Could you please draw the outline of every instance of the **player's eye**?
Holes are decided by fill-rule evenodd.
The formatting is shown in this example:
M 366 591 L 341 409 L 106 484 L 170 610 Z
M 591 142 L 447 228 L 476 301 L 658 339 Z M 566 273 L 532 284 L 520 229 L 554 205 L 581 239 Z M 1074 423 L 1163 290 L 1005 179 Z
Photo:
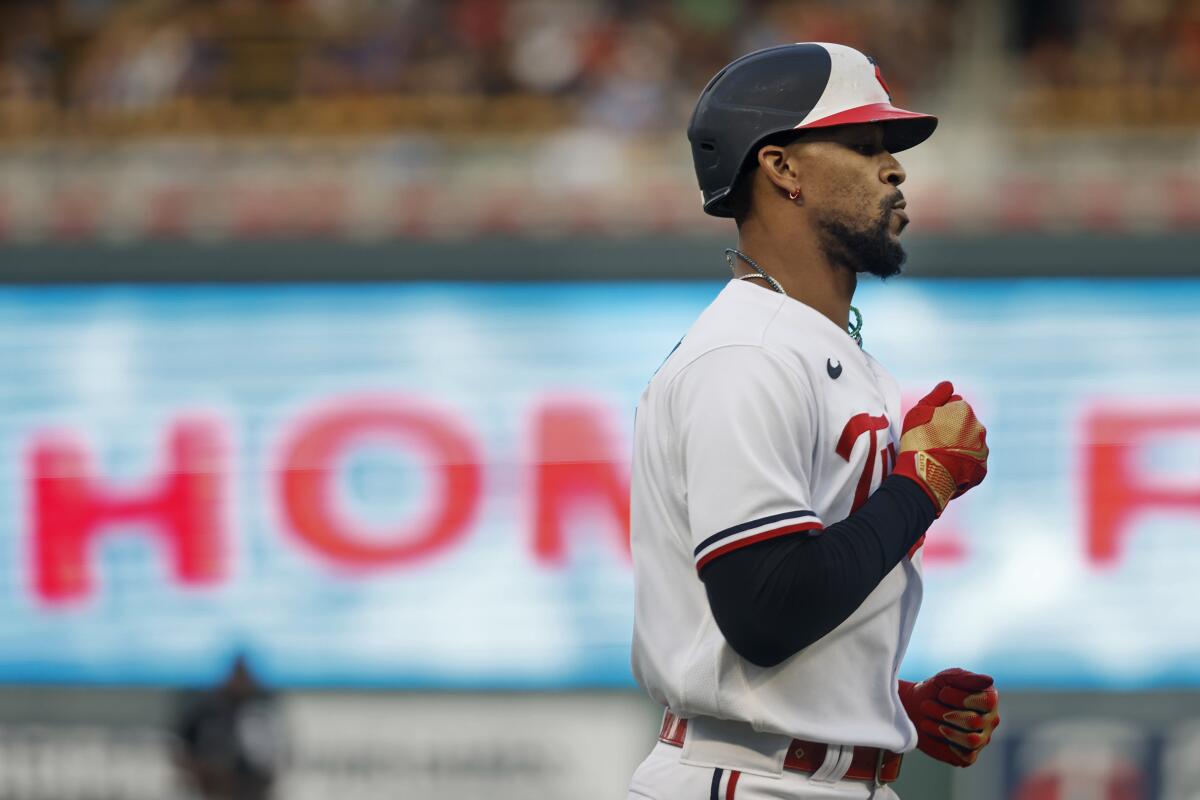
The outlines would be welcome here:
M 852 145 L 852 149 L 864 156 L 871 156 L 878 152 L 878 148 L 873 144 L 858 144 Z

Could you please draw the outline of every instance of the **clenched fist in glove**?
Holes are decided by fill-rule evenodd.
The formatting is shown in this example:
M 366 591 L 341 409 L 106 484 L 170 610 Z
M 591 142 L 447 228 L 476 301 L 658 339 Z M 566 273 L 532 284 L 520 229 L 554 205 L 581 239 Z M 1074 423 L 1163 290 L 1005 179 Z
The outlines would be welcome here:
M 974 763 L 980 751 L 990 742 L 992 733 L 999 724 L 998 695 L 991 677 L 955 668 L 942 671 L 930 679 L 917 683 L 900 681 L 899 694 L 906 713 L 918 730 L 918 748 L 931 757 L 954 766 L 966 767 Z
M 981 482 L 986 475 L 988 451 L 985 428 L 977 419 L 972 409 L 954 390 L 951 382 L 943 381 L 905 415 L 896 466 L 893 472 L 916 481 L 933 501 L 940 515 L 950 501 Z

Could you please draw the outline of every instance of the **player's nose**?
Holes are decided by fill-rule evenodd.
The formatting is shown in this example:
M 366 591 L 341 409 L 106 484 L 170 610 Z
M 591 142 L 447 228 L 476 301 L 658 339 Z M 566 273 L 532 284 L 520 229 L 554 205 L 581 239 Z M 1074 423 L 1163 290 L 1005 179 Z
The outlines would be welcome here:
M 888 154 L 884 164 L 881 168 L 880 177 L 883 182 L 895 187 L 903 183 L 907 177 L 906 172 L 900 163 L 894 157 Z

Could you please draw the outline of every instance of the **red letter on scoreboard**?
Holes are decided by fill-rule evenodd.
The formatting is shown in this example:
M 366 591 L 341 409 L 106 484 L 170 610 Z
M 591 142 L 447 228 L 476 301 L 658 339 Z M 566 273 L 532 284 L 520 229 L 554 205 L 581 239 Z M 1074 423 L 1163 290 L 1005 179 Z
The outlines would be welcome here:
M 88 545 L 107 526 L 124 523 L 148 523 L 168 547 L 173 574 L 184 584 L 199 585 L 213 582 L 221 576 L 223 564 L 222 495 L 224 460 L 220 437 L 215 425 L 198 420 L 176 424 L 170 432 L 167 468 L 157 487 L 141 495 L 122 496 L 101 485 L 89 474 L 85 448 L 70 439 L 48 436 L 35 443 L 31 452 L 32 494 L 32 552 L 36 592 L 46 601 L 59 602 L 82 598 L 91 592 L 93 584 Z
M 605 412 L 593 403 L 562 400 L 548 402 L 534 415 L 535 479 L 535 508 L 534 553 L 542 562 L 561 563 L 565 557 L 565 517 L 578 505 L 592 502 L 608 509 L 616 520 L 613 529 L 623 553 L 629 555 L 629 479 L 625 467 L 624 446 L 612 432 Z
M 285 447 L 279 487 L 284 515 L 292 532 L 322 554 L 343 565 L 354 567 L 390 566 L 435 554 L 451 545 L 466 532 L 479 504 L 481 481 L 480 459 L 469 435 L 441 413 L 417 408 L 407 398 L 377 398 L 344 403 L 303 423 Z M 347 517 L 337 506 L 334 483 L 341 458 L 362 443 L 379 443 L 424 453 L 438 485 L 420 519 L 389 531 L 372 531 Z
M 1109 564 L 1118 557 L 1122 539 L 1136 514 L 1153 509 L 1182 510 L 1200 513 L 1200 487 L 1158 486 L 1152 484 L 1138 471 L 1138 454 L 1151 438 L 1184 432 L 1200 432 L 1200 410 L 1178 411 L 1099 411 L 1092 413 L 1086 422 L 1084 447 L 1085 521 L 1088 558 L 1098 564 Z

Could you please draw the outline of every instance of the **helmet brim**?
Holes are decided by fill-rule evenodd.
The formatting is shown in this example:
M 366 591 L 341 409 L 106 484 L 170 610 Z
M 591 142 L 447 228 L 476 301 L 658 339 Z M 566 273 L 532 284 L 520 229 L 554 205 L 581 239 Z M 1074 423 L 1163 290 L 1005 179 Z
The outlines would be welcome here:
M 938 121 L 935 116 L 904 110 L 887 103 L 875 103 L 857 107 L 833 114 L 796 127 L 796 131 L 857 124 L 883 123 L 883 147 L 893 154 L 915 146 L 926 140 L 936 129 Z

